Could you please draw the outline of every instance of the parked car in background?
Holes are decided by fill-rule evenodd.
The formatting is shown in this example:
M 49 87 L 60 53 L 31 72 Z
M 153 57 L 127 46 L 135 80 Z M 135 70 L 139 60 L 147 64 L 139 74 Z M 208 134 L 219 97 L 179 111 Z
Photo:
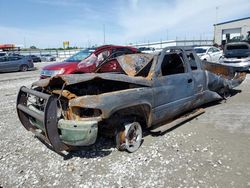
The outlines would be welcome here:
M 155 52 L 155 48 L 151 47 L 139 47 L 138 50 L 143 53 L 151 53 Z
M 2 52 L 1 50 L 0 55 L 0 57 L 6 56 L 8 54 L 6 52 Z
M 34 65 L 32 59 L 28 57 L 22 56 L 3 56 L 5 57 L 0 57 L 0 72 L 4 72 L 19 71 L 25 71 L 34 69 Z
M 250 45 L 246 42 L 236 42 L 232 43 L 229 43 L 225 45 L 224 50 L 224 54 L 222 58 L 220 59 L 219 63 L 236 67 L 248 67 L 249 72 L 250 70 Z
M 220 58 L 221 58 L 223 54 L 222 50 L 221 50 L 218 48 L 211 46 L 202 46 L 198 47 L 195 47 L 194 49 L 199 58 L 202 60 L 213 62 L 218 62 Z
M 41 62 L 41 58 L 35 55 L 28 55 L 26 56 L 32 59 L 34 63 L 37 62 Z
M 43 68 L 41 72 L 40 78 L 42 79 L 50 77 L 57 75 L 66 74 L 71 74 L 76 72 L 78 63 L 82 61 L 82 60 L 87 57 L 92 53 L 87 50 L 83 50 L 75 54 L 64 61 L 48 65 L 44 67 Z
M 120 55 L 127 54 L 137 53 L 139 51 L 135 48 L 126 46 L 105 45 L 95 49 L 94 51 L 92 50 L 87 49 L 79 52 L 62 62 L 49 65 L 46 66 L 42 68 L 40 79 L 51 77 L 57 75 L 68 74 L 83 73 L 87 73 L 94 72 L 101 62 L 108 58 L 112 58 L 116 57 Z M 118 69 L 119 65 L 115 62 L 112 63 L 114 64 L 109 64 L 104 68 L 109 69 Z
M 53 56 L 49 54 L 42 54 L 40 57 L 41 61 L 47 61 L 45 62 L 52 61 L 56 61 L 56 57 Z
M 6 51 L 0 51 L 0 57 L 7 56 L 23 56 L 19 54 L 20 53 Z
M 8 52 L 7 55 L 10 56 L 24 56 L 22 55 L 18 52 Z

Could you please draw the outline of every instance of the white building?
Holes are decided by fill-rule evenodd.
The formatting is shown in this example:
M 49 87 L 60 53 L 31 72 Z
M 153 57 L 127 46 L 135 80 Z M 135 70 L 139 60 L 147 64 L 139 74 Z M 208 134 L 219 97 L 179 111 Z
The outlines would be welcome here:
M 238 20 L 233 20 L 221 23 L 215 24 L 214 25 L 214 43 L 216 43 L 219 45 L 223 45 L 229 41 L 233 39 L 236 39 L 242 36 L 245 37 L 247 36 L 247 32 L 250 31 L 250 17 L 245 17 L 247 18 L 236 19 Z
M 131 44 L 131 45 L 139 48 L 140 47 L 151 47 L 156 49 L 160 49 L 171 46 L 196 46 L 209 45 L 213 45 L 213 40 L 189 40 L 185 39 L 187 40 L 172 40 L 164 41 L 152 42 L 136 44 Z

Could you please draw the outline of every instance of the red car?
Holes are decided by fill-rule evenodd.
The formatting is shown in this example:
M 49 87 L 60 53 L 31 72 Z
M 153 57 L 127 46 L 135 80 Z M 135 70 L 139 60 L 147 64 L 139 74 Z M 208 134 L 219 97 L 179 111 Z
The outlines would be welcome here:
M 51 77 L 57 75 L 68 74 L 85 73 L 89 73 L 94 72 L 98 69 L 98 72 L 107 72 L 111 71 L 116 72 L 122 71 L 119 65 L 116 61 L 111 59 L 121 55 L 126 54 L 138 53 L 139 52 L 137 48 L 126 46 L 105 45 L 100 47 L 98 47 L 93 53 L 89 50 L 84 50 L 79 52 L 67 59 L 63 62 L 56 63 L 43 67 L 42 71 L 41 72 L 41 79 Z M 108 57 L 109 61 L 106 65 L 105 61 Z M 102 65 L 101 69 L 100 65 Z

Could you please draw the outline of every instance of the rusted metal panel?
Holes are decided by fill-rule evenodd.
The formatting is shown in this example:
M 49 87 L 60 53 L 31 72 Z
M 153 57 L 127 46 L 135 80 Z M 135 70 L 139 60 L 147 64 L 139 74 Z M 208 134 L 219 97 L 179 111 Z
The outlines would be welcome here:
M 133 77 L 122 74 L 102 73 L 87 73 L 85 74 L 77 74 L 65 75 L 57 76 L 50 78 L 44 79 L 37 81 L 32 84 L 33 86 L 37 86 L 42 87 L 63 85 L 63 84 L 67 85 L 71 85 L 79 83 L 85 82 L 96 79 L 110 80 L 124 82 L 132 83 L 140 85 L 149 86 L 153 85 L 152 84 L 150 81 L 144 78 L 140 77 Z
M 126 55 L 120 56 L 116 58 L 121 67 L 125 72 L 127 75 L 131 76 L 135 76 L 146 66 L 153 60 L 154 56 L 153 54 L 133 54 L 131 55 Z
M 205 113 L 205 110 L 201 108 L 201 109 L 194 110 L 193 112 L 186 114 L 165 124 L 151 130 L 151 132 L 156 133 L 160 133 L 164 132 L 169 129 L 186 121 L 196 117 L 202 114 L 203 113 Z

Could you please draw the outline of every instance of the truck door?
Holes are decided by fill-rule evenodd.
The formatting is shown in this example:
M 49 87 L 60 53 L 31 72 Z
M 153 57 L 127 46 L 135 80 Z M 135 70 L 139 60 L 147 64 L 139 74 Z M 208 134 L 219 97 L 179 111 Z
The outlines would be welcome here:
M 184 60 L 182 53 L 177 53 L 166 53 L 161 63 L 160 70 L 161 68 L 161 75 L 157 77 L 153 80 L 154 103 L 153 112 L 153 122 L 158 123 L 168 120 L 188 110 L 193 100 L 194 92 L 194 81 L 191 73 L 189 68 Z
M 192 75 L 193 80 L 194 84 L 193 92 L 195 97 L 193 98 L 194 100 L 192 104 L 195 105 L 192 107 L 195 107 L 202 104 L 200 100 L 203 95 L 203 94 L 206 89 L 206 74 L 204 70 L 203 70 L 201 66 L 201 62 L 199 58 L 194 52 L 190 50 L 191 51 L 186 51 L 186 53 Z

